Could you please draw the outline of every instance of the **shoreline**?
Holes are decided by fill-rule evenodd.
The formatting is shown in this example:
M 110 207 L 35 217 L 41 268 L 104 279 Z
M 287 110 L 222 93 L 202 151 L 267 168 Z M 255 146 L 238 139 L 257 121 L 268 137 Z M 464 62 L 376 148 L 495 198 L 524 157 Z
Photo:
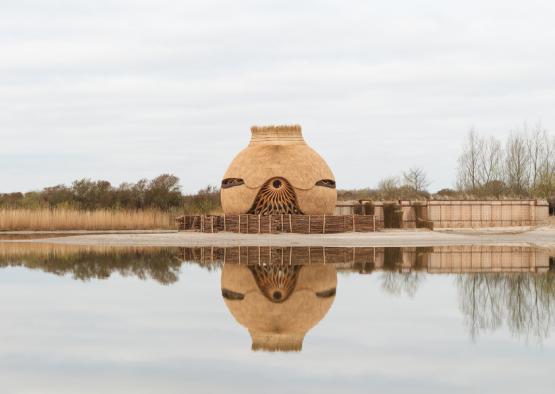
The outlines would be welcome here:
M 26 235 L 25 239 L 0 239 L 0 243 L 41 243 L 91 246 L 95 245 L 116 246 L 196 247 L 201 246 L 216 246 L 220 247 L 241 246 L 313 246 L 336 247 L 409 247 L 459 245 L 524 246 L 547 248 L 555 252 L 555 225 L 535 228 L 521 227 L 467 229 L 444 229 L 432 231 L 424 230 L 388 230 L 372 233 L 308 234 L 256 234 L 218 233 L 179 232 L 170 230 L 155 231 L 151 230 L 119 231 L 80 231 L 0 232 L 0 235 Z M 41 238 L 41 234 L 46 236 L 56 234 L 61 236 Z M 28 238 L 36 234 L 38 238 Z

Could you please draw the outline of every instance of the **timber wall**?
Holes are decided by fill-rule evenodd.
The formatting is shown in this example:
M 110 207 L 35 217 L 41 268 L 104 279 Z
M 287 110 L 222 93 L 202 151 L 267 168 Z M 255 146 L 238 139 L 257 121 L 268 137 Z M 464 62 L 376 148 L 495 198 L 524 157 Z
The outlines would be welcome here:
M 472 228 L 518 226 L 532 226 L 541 224 L 547 221 L 549 216 L 549 204 L 543 200 L 439 200 L 417 201 L 400 200 L 391 202 L 340 202 L 335 211 L 343 214 L 360 212 L 365 213 L 371 206 L 371 211 L 380 223 L 386 223 L 386 227 L 390 227 L 385 217 L 385 206 L 396 206 L 392 213 L 400 215 L 400 228 Z
M 500 201 L 428 201 L 426 211 L 427 217 L 422 219 L 432 221 L 434 228 L 491 227 L 518 226 L 531 226 L 539 224 L 547 220 L 549 214 L 547 202 L 534 200 L 522 200 L 506 201 L 502 200 Z

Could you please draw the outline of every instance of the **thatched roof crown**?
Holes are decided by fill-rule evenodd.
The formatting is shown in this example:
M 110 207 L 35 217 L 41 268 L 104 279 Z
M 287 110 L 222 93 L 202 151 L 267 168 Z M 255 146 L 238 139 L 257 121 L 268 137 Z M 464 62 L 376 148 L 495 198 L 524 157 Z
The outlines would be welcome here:
M 252 136 L 250 144 L 253 145 L 264 143 L 280 144 L 280 145 L 293 143 L 304 143 L 301 126 L 299 125 L 273 125 L 271 126 L 252 126 L 251 129 Z

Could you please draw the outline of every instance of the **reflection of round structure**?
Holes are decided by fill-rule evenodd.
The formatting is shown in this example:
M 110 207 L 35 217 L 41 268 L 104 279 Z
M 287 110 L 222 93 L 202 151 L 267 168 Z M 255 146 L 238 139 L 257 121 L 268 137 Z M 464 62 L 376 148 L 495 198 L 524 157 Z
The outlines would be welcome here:
M 333 265 L 318 264 L 302 266 L 279 265 L 259 266 L 250 266 L 227 264 L 223 267 L 221 283 L 224 300 L 228 308 L 236 320 L 248 329 L 252 339 L 252 350 L 281 351 L 300 351 L 305 334 L 324 317 L 333 303 L 337 281 L 336 271 Z
M 223 210 L 227 214 L 243 214 L 247 213 L 262 214 L 333 214 L 337 197 L 334 176 L 327 164 L 303 139 L 300 126 L 288 126 L 251 127 L 252 137 L 249 145 L 235 157 L 225 174 L 222 183 L 221 197 Z

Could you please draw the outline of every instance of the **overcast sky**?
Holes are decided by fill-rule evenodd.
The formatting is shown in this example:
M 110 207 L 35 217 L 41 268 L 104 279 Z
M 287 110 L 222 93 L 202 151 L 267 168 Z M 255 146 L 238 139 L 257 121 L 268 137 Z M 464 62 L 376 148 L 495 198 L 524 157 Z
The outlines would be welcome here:
M 470 127 L 475 126 L 479 132 L 503 137 L 519 125 L 540 121 L 548 130 L 555 130 L 555 10 L 554 1 L 362 1 L 264 1 L 102 0 L 88 1 L 66 0 L 51 1 L 1 0 L 0 11 L 0 192 L 36 189 L 85 177 L 108 180 L 115 184 L 169 172 L 180 176 L 184 192 L 193 192 L 207 184 L 218 184 L 231 158 L 250 141 L 250 125 L 301 123 L 306 141 L 323 155 L 334 171 L 340 188 L 375 186 L 381 178 L 417 165 L 426 169 L 432 182 L 431 190 L 453 185 L 459 149 Z

